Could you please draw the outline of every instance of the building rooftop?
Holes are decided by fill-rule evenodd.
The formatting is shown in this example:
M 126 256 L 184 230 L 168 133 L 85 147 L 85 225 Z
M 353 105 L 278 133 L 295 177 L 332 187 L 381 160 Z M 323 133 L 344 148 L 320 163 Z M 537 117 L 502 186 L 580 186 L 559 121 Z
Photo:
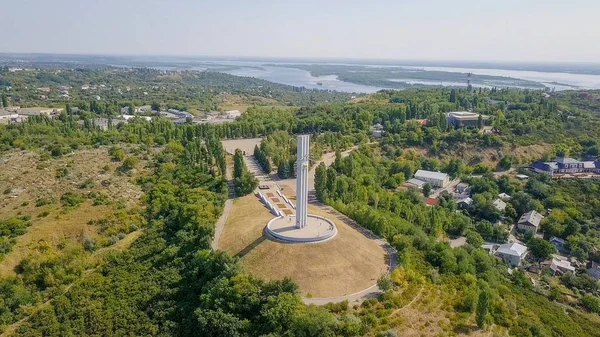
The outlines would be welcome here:
M 492 203 L 496 209 L 501 210 L 499 211 L 504 211 L 507 205 L 503 200 L 499 199 L 494 199 Z
M 463 112 L 451 112 L 447 113 L 447 116 L 452 117 L 452 118 L 460 121 L 461 120 L 477 120 L 479 117 L 481 115 L 482 119 L 485 120 L 489 119 L 489 116 L 481 114 L 472 112 L 461 111 Z
M 436 172 L 424 170 L 417 170 L 417 171 L 414 176 L 414 177 L 418 179 L 420 177 L 432 179 L 437 180 L 444 180 L 448 178 L 448 174 L 440 172 Z
M 500 245 L 496 251 L 497 253 L 501 253 L 507 255 L 522 257 L 526 254 L 527 250 L 527 247 L 519 243 L 515 242 L 511 243 L 509 243 Z
M 556 157 L 554 161 L 558 163 L 565 164 L 574 164 L 581 163 L 580 161 L 572 158 L 566 157 Z
M 562 269 L 563 270 L 572 271 L 570 272 L 575 272 L 575 267 L 573 267 L 569 261 L 554 257 L 550 260 L 548 260 L 541 263 L 543 265 L 545 265 L 555 272 Z
M 406 182 L 406 183 L 417 186 L 421 186 L 425 184 L 426 184 L 426 182 L 415 178 L 412 178 L 407 181 Z
M 539 226 L 540 222 L 544 217 L 540 214 L 534 210 L 531 211 L 523 214 L 518 221 L 518 224 L 527 223 L 537 227 Z
M 511 196 L 505 193 L 500 193 L 499 195 L 498 193 L 498 198 L 502 199 L 503 200 L 507 200 L 511 198 Z

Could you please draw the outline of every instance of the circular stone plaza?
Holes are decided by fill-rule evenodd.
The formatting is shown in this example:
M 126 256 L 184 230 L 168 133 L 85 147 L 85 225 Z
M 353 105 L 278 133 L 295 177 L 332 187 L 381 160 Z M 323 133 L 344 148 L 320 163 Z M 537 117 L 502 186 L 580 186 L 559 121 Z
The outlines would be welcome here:
M 300 229 L 295 226 L 296 220 L 296 216 L 282 216 L 274 218 L 267 225 L 266 230 L 269 235 L 276 239 L 287 242 L 304 243 L 324 242 L 334 237 L 337 233 L 337 229 L 331 220 L 315 215 L 308 215 L 307 218 L 306 225 Z
M 260 191 L 257 193 L 259 197 L 266 205 L 276 217 L 268 222 L 266 229 L 267 234 L 280 241 L 298 243 L 310 243 L 323 242 L 333 238 L 337 233 L 337 229 L 334 223 L 330 219 L 315 215 L 310 215 L 307 213 L 308 205 L 308 177 L 309 155 L 309 135 L 302 135 L 298 137 L 296 173 L 297 171 L 296 202 L 294 206 L 279 190 L 275 190 L 276 194 L 271 192 L 264 194 Z M 263 189 L 270 189 L 268 187 L 260 188 Z

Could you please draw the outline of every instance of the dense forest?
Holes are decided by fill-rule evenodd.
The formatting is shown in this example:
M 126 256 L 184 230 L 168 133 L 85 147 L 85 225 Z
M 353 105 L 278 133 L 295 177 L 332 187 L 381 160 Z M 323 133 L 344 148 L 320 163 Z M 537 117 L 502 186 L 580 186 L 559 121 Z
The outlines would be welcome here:
M 599 336 L 600 327 L 600 303 L 598 282 L 580 271 L 557 278 L 544 272 L 534 286 L 525 269 L 508 270 L 506 265 L 479 247 L 485 242 L 507 242 L 506 226 L 527 210 L 552 211 L 541 223 L 546 240 L 550 235 L 565 239 L 572 255 L 582 261 L 598 261 L 599 233 L 596 208 L 600 194 L 599 180 L 559 180 L 524 170 L 529 161 L 564 156 L 580 158 L 598 156 L 598 103 L 571 92 L 546 95 L 541 91 L 506 89 L 459 90 L 442 88 L 381 92 L 349 102 L 344 94 L 308 91 L 210 73 L 107 70 L 84 69 L 1 76 L 17 90 L 26 86 L 106 84 L 114 90 L 121 85 L 144 86 L 161 79 L 174 85 L 172 93 L 156 101 L 208 108 L 221 92 L 235 89 L 251 95 L 274 97 L 281 106 L 253 106 L 233 123 L 219 125 L 191 124 L 176 125 L 165 119 L 137 119 L 102 130 L 91 123 L 92 117 L 116 113 L 117 107 L 143 101 L 143 97 L 115 96 L 98 111 L 92 111 L 87 95 L 77 96 L 80 114 L 63 113 L 56 118 L 32 117 L 25 122 L 0 126 L 0 152 L 4 155 L 18 151 L 36 152 L 49 161 L 85 148 L 105 148 L 124 175 L 138 167 L 140 158 L 145 158 L 149 172 L 134 182 L 143 190 L 142 207 L 131 211 L 143 233 L 125 251 L 112 251 L 94 266 L 77 264 L 77 256 L 91 256 L 100 244 L 89 240 L 68 252 L 22 260 L 15 275 L 0 279 L 0 330 L 15 327 L 19 336 L 159 335 L 168 336 L 393 336 L 403 320 L 389 318 L 406 303 L 404 296 L 428 289 L 442 294 L 439 298 L 451 323 L 443 329 L 446 334 L 468 333 L 480 329 L 516 336 Z M 332 166 L 317 165 L 315 175 L 316 197 L 392 244 L 399 254 L 399 267 L 378 283 L 385 292 L 352 308 L 345 303 L 320 307 L 304 305 L 292 280 L 264 281 L 247 274 L 238 259 L 210 249 L 215 224 L 227 199 L 226 156 L 220 140 L 228 138 L 262 137 L 264 142 L 253 150 L 255 158 L 266 172 L 277 172 L 283 179 L 294 175 L 295 134 L 312 134 L 311 162 L 315 165 L 323 152 L 338 152 Z M 426 206 L 422 191 L 400 188 L 419 169 L 442 171 L 471 185 L 473 206 L 462 210 L 451 197 L 440 195 L 436 206 Z M 0 258 L 11 251 L 15 241 L 27 231 L 30 219 L 26 215 L 0 220 Z M 457 128 L 447 123 L 444 112 L 469 109 L 491 117 L 486 127 Z M 240 152 L 233 157 L 234 183 L 238 196 L 252 192 L 258 183 L 249 173 Z M 540 238 L 519 237 L 539 259 L 554 253 Z M 77 207 L 87 197 L 101 205 L 101 197 L 66 194 L 58 200 L 64 209 Z M 503 211 L 494 208 L 492 202 L 500 192 L 513 196 Z M 386 132 L 380 140 L 372 136 L 370 127 L 379 122 Z M 451 249 L 448 240 L 465 236 L 467 244 Z M 19 98 L 27 105 L 40 104 L 37 97 L 23 95 Z M 516 179 L 509 171 L 528 173 L 528 181 Z M 540 152 L 531 151 L 531 146 L 541 146 Z M 357 146 L 345 157 L 341 152 Z

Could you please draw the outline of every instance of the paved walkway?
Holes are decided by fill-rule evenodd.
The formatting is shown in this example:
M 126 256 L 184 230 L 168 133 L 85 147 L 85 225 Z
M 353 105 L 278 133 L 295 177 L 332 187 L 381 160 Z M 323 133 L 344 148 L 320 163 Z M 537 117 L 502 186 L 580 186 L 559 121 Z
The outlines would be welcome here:
M 211 248 L 215 251 L 218 250 L 218 244 L 221 236 L 224 230 L 224 227 L 231 210 L 233 203 L 233 199 L 229 199 L 225 201 L 223 212 L 217 222 L 215 226 L 215 232 L 213 240 L 211 244 Z

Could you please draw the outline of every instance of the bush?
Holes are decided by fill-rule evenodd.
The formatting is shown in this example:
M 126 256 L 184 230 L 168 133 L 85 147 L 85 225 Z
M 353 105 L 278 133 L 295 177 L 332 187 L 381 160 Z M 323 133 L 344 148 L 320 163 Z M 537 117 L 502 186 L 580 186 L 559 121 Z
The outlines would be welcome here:
M 125 158 L 125 154 L 124 150 L 117 146 L 113 146 L 108 150 L 109 155 L 113 161 L 121 162 Z
M 129 171 L 133 169 L 139 163 L 139 159 L 138 158 L 134 156 L 130 156 L 125 159 L 121 167 L 124 171 Z
M 79 187 L 81 189 L 89 189 L 93 187 L 95 185 L 93 180 L 91 178 L 87 178 Z
M 91 252 L 95 251 L 97 247 L 96 248 L 96 244 L 95 240 L 89 237 L 85 237 L 83 245 L 85 250 Z
M 589 294 L 585 294 L 580 300 L 580 304 L 589 312 L 596 313 L 600 313 L 600 298 L 594 296 Z
M 72 192 L 68 192 L 64 194 L 63 194 L 60 199 L 63 206 L 70 207 L 74 207 L 80 204 L 86 200 L 81 196 Z
M 35 205 L 36 207 L 40 207 L 46 205 L 48 205 L 52 203 L 52 200 L 47 198 L 38 198 Z

